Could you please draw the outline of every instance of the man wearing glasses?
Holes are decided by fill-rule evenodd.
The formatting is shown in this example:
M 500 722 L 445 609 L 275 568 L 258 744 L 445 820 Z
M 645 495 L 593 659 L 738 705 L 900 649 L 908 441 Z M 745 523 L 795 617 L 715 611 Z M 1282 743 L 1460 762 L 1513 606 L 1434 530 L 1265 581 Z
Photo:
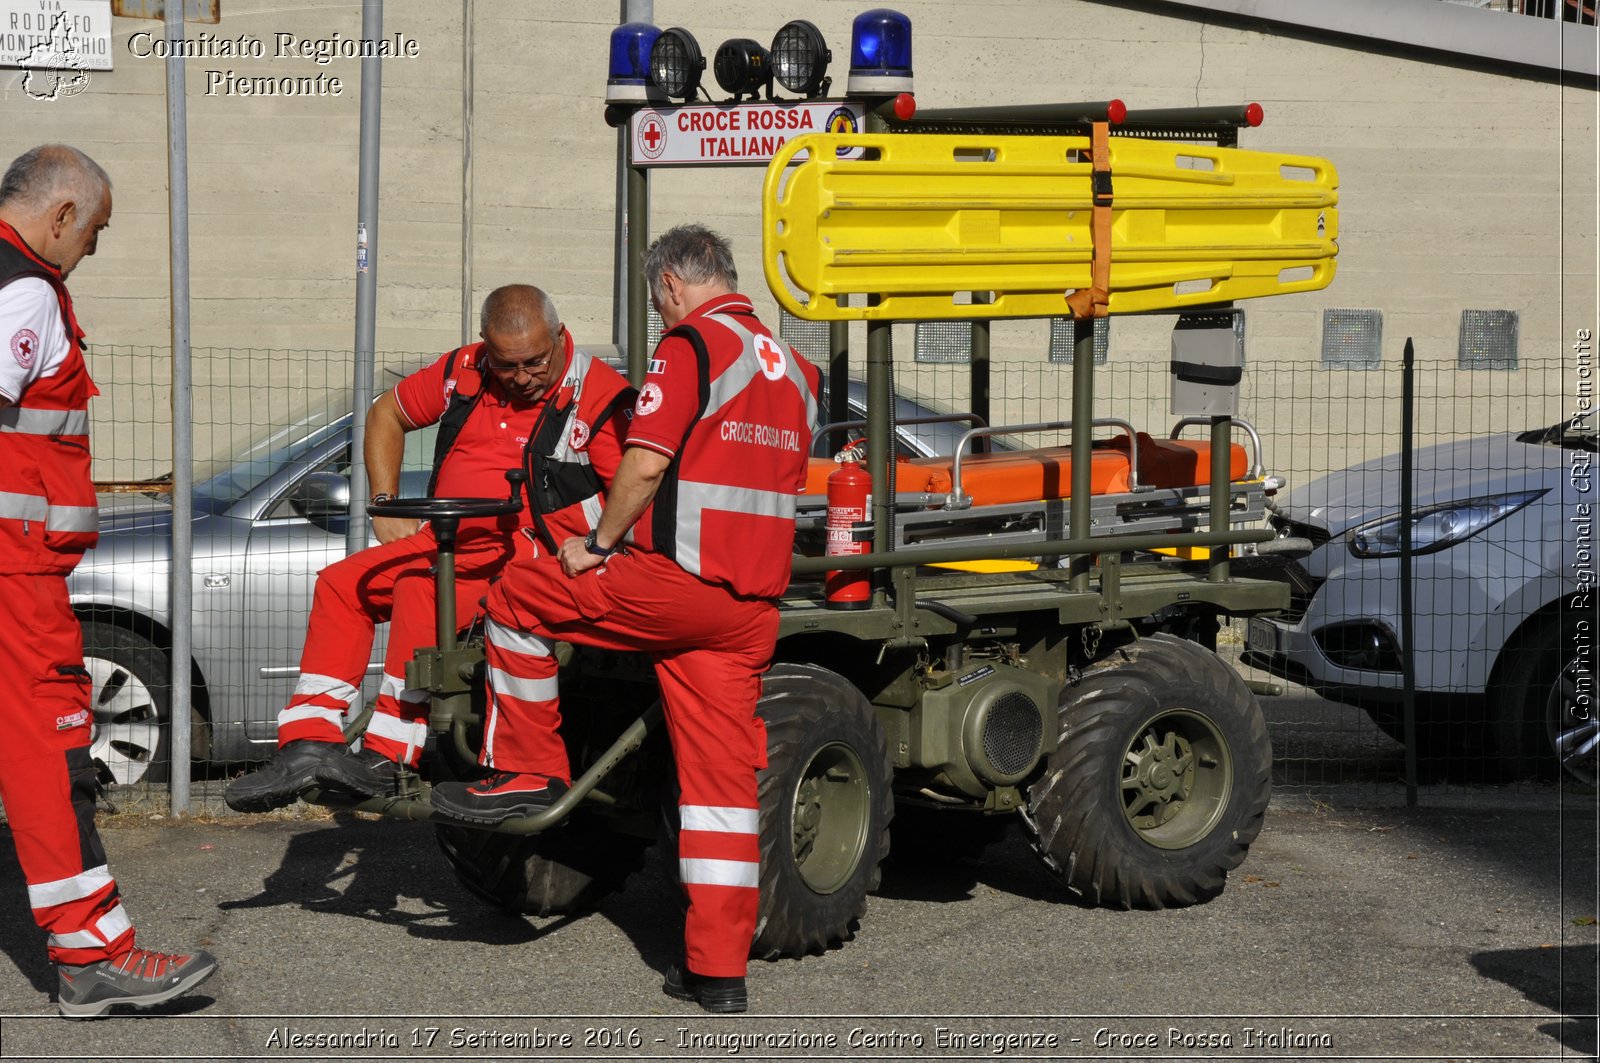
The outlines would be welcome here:
M 599 522 L 603 492 L 618 469 L 635 394 L 620 373 L 575 346 L 546 293 L 531 285 L 508 285 L 491 292 L 481 310 L 481 342 L 450 352 L 379 397 L 367 416 L 364 455 L 375 502 L 386 501 L 398 488 L 405 433 L 440 424 L 429 496 L 500 497 L 506 492 L 505 472 L 527 462 L 539 469 L 527 482 L 532 526 L 517 534 L 522 515 L 461 520 L 455 564 L 457 616 L 470 617 L 494 577 L 512 556 L 553 553 L 567 537 L 587 535 Z M 272 762 L 230 784 L 224 798 L 236 811 L 255 812 L 285 806 L 314 784 L 371 797 L 390 793 L 399 764 L 416 767 L 427 732 L 427 693 L 405 689 L 405 666 L 416 648 L 434 641 L 436 543 L 429 527 L 414 520 L 373 517 L 373 531 L 380 543 L 329 566 L 319 574 L 295 691 L 278 718 L 278 751 Z M 377 622 L 392 622 L 380 691 L 359 752 L 345 753 L 343 728 L 356 712 Z

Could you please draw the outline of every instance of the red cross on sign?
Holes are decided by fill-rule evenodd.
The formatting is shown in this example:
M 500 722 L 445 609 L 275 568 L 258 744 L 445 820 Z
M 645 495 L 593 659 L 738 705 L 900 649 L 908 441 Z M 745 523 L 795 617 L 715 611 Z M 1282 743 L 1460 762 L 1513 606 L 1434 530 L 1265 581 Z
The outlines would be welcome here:
M 762 366 L 763 375 L 770 380 L 777 380 L 785 374 L 786 360 L 783 349 L 768 336 L 757 336 L 755 342 L 756 354 Z
M 648 111 L 639 117 L 636 142 L 639 154 L 648 159 L 655 159 L 661 156 L 666 147 L 667 131 L 665 120 L 655 111 Z

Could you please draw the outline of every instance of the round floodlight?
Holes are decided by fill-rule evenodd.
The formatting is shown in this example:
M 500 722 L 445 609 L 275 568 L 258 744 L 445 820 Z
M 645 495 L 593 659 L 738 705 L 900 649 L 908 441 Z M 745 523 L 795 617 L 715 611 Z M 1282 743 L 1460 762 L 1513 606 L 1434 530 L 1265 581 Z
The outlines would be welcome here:
M 782 27 L 774 37 L 770 52 L 771 65 L 774 77 L 787 91 L 804 96 L 814 96 L 825 90 L 826 81 L 825 74 L 832 55 L 822 36 L 813 23 L 805 20 L 793 20 Z
M 852 27 L 851 65 L 847 90 L 848 95 L 874 95 L 889 96 L 912 90 L 912 44 L 911 21 L 905 15 L 890 9 L 874 9 L 857 16 Z
M 650 51 L 650 79 L 666 96 L 688 100 L 697 92 L 705 62 L 697 42 L 687 30 L 674 27 L 661 32 Z
M 730 39 L 720 46 L 714 56 L 713 65 L 716 80 L 721 88 L 737 97 L 744 94 L 756 94 L 769 82 L 768 53 L 759 43 L 749 39 Z
M 610 61 L 606 97 L 607 103 L 647 102 L 651 97 L 649 85 L 649 59 L 652 48 L 661 31 L 653 24 L 642 22 L 629 22 L 616 27 L 610 34 Z

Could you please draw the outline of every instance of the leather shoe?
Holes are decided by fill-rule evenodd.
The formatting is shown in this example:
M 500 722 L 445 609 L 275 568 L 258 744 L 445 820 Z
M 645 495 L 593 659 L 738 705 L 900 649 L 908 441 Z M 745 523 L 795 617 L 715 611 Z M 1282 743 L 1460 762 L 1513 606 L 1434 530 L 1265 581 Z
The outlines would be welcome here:
M 475 782 L 443 782 L 434 786 L 431 797 L 432 808 L 439 816 L 484 826 L 494 826 L 508 819 L 535 815 L 549 809 L 569 788 L 563 780 L 532 773 L 514 773 L 501 771 Z
M 746 981 L 744 977 L 712 977 L 699 975 L 675 965 L 668 968 L 662 988 L 667 995 L 679 1000 L 697 1003 L 704 1010 L 715 1013 L 741 1013 L 746 1011 L 748 1005 Z
M 294 802 L 303 791 L 316 784 L 316 770 L 321 764 L 342 754 L 345 747 L 340 743 L 302 739 L 286 743 L 266 765 L 235 780 L 226 787 L 224 798 L 228 807 L 239 812 L 263 812 L 286 806 Z
M 315 777 L 318 784 L 367 797 L 389 797 L 395 794 L 399 764 L 372 749 L 365 749 L 325 760 L 318 767 Z

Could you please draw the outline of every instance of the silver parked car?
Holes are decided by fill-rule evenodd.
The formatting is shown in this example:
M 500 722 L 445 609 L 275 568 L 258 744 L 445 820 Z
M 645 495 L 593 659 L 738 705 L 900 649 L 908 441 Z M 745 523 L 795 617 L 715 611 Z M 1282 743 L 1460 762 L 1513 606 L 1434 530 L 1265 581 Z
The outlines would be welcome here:
M 1506 774 L 1553 773 L 1558 764 L 1571 776 L 1593 785 L 1600 734 L 1593 712 L 1596 619 L 1592 533 L 1585 546 L 1578 522 L 1593 501 L 1595 425 L 1590 421 L 1448 443 L 1416 451 L 1412 533 L 1418 752 L 1427 759 L 1473 758 Z M 1400 459 L 1392 454 L 1321 478 L 1269 501 L 1270 519 L 1291 559 L 1285 570 L 1294 599 L 1290 612 L 1247 625 L 1247 660 L 1331 698 L 1362 706 L 1388 733 L 1401 738 Z
M 266 758 L 276 746 L 276 715 L 293 690 L 317 572 L 346 553 L 351 433 L 350 395 L 344 392 L 303 410 L 286 424 L 263 429 L 226 453 L 196 463 L 193 508 L 193 611 L 190 620 L 194 698 L 193 754 L 196 759 L 224 763 Z M 83 624 L 86 664 L 92 678 L 94 729 L 91 751 L 106 780 L 124 784 L 165 778 L 172 619 L 169 600 L 172 516 L 170 495 L 154 490 L 148 493 L 101 495 L 100 540 L 68 580 L 73 605 Z M 433 431 L 408 433 L 401 492 L 421 495 L 426 489 Z M 381 629 L 369 675 L 374 695 L 385 641 Z

